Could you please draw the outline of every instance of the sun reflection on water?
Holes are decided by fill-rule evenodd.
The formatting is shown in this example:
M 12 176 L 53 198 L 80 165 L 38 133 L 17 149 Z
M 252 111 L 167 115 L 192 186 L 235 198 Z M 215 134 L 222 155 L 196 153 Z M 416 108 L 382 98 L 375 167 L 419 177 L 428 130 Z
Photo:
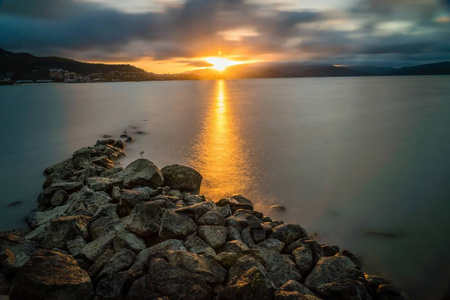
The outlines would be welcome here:
M 211 199 L 216 200 L 237 193 L 242 193 L 251 190 L 250 185 L 251 185 L 250 174 L 251 165 L 246 150 L 245 143 L 240 135 L 238 121 L 233 113 L 231 105 L 228 105 L 227 83 L 223 80 L 219 80 L 216 84 L 214 95 L 210 105 L 207 111 L 207 115 L 200 136 L 196 141 L 193 148 L 193 155 L 191 158 L 191 163 L 203 176 L 202 188 L 201 192 Z

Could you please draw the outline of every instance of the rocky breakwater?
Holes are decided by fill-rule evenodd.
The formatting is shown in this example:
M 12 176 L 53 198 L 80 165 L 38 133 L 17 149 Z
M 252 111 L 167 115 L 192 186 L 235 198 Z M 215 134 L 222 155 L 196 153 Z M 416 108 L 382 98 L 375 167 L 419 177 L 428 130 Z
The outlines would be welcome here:
M 405 295 L 386 279 L 364 273 L 356 256 L 335 246 L 321 245 L 310 237 L 301 226 L 274 220 L 254 210 L 252 201 L 237 195 L 211 203 L 198 193 L 202 179 L 198 172 L 186 166 L 174 165 L 160 169 L 147 159 L 139 159 L 124 168 L 114 168 L 114 161 L 125 153 L 123 142 L 110 139 L 97 142 L 95 146 L 77 150 L 70 159 L 49 167 L 45 171 L 47 178 L 38 200 L 38 209 L 30 215 L 27 221 L 30 228 L 2 233 L 0 239 L 0 299 L 75 299 L 216 299 L 220 300 L 233 299 L 406 299 Z

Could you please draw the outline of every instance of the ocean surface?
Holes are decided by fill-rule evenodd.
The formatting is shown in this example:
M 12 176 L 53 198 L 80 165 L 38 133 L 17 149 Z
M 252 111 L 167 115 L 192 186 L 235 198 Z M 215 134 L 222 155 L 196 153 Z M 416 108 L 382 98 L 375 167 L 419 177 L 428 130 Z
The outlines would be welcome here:
M 24 226 L 23 219 L 34 207 L 44 179 L 42 172 L 46 166 L 69 157 L 78 148 L 92 145 L 106 133 L 116 138 L 125 130 L 137 140 L 128 146 L 128 156 L 120 161 L 124 166 L 142 155 L 161 167 L 175 163 L 187 164 L 197 169 L 204 177 L 202 192 L 210 199 L 217 200 L 230 194 L 239 193 L 253 200 L 257 209 L 272 217 L 304 226 L 310 234 L 316 233 L 320 242 L 337 245 L 361 255 L 365 271 L 388 277 L 414 299 L 440 299 L 450 288 L 449 248 L 450 242 L 450 76 L 391 77 L 283 79 L 69 84 L 43 84 L 0 87 L 0 196 L 0 231 Z M 270 204 L 280 204 L 286 206 L 286 212 L 271 211 Z M 22 203 L 7 206 L 17 200 Z M 136 134 L 138 130 L 148 134 Z

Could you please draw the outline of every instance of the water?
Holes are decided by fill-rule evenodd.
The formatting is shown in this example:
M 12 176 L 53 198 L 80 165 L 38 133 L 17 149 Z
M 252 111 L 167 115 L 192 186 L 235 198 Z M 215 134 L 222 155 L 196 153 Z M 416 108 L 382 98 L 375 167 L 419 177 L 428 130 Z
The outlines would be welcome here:
M 104 134 L 110 134 L 117 138 L 125 129 L 138 139 L 128 147 L 128 157 L 121 161 L 124 165 L 139 157 L 140 152 L 161 167 L 174 163 L 188 164 L 199 170 L 204 178 L 202 193 L 214 200 L 235 193 L 246 195 L 255 202 L 258 209 L 273 217 L 302 225 L 311 233 L 317 233 L 320 241 L 352 250 L 362 256 L 365 270 L 387 276 L 416 299 L 437 299 L 449 288 L 450 271 L 447 265 L 447 250 L 450 245 L 450 223 L 447 218 L 450 211 L 450 76 L 429 77 L 326 78 L 120 83 L 31 85 L 0 87 L 0 118 L 2 127 L 0 138 L 3 144 L 0 150 L 0 231 L 25 225 L 22 220 L 34 206 L 44 178 L 42 171 L 46 166 L 66 158 L 76 149 L 92 144 Z M 286 212 L 271 212 L 269 206 L 275 203 L 286 205 Z M 19 205 L 8 207 L 13 201 L 22 201 Z M 148 132 L 144 135 L 134 134 L 136 130 Z

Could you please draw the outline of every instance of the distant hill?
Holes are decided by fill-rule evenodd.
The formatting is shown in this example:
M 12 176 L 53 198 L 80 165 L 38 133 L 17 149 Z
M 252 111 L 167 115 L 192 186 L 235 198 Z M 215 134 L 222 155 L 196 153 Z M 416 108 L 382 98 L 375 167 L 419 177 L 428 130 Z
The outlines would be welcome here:
M 106 73 L 113 72 L 132 72 L 139 73 L 146 77 L 147 77 L 153 73 L 148 73 L 141 69 L 130 65 L 98 64 L 100 63 L 87 63 L 76 61 L 71 59 L 56 57 L 37 57 L 27 53 L 15 53 L 0 49 L 0 74 L 5 73 L 13 73 L 13 79 L 32 79 L 32 80 L 48 78 L 48 70 L 51 68 L 64 69 L 84 76 L 98 72 Z
M 388 74 L 386 75 L 450 75 L 450 62 L 446 61 L 448 62 L 443 62 L 428 64 L 421 65 L 410 67 L 405 67 L 397 69 L 396 69 Z

